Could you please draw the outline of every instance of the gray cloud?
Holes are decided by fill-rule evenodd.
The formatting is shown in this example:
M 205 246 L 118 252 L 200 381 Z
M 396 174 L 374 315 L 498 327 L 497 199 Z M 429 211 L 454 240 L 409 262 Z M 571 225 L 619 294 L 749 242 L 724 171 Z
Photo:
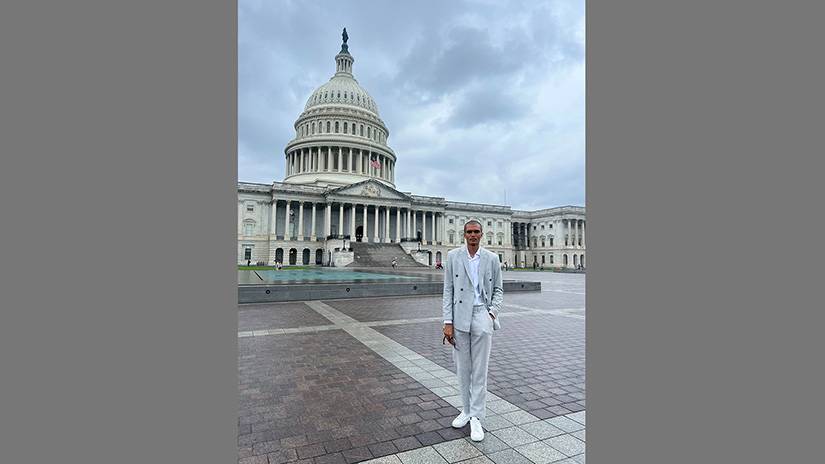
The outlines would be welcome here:
M 279 2 L 239 0 L 238 100 L 239 122 L 239 180 L 268 183 L 283 178 L 283 148 L 293 136 L 293 124 L 313 90 L 327 81 L 334 72 L 334 55 L 339 50 L 341 27 L 348 27 L 350 51 L 355 57 L 354 73 L 360 84 L 372 94 L 390 131 L 389 143 L 398 156 L 397 187 L 418 194 L 440 196 L 456 201 L 503 202 L 506 189 L 507 203 L 518 209 L 534 209 L 569 204 L 584 204 L 584 1 L 536 2 L 437 1 L 415 2 L 358 1 Z M 475 172 L 466 171 L 474 160 Z

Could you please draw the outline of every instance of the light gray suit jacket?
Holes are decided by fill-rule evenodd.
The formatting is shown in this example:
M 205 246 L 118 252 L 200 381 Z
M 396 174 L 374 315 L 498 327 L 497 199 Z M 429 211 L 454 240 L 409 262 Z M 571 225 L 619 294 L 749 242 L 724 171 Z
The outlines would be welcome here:
M 465 332 L 470 330 L 474 297 L 474 293 L 469 272 L 469 255 L 466 246 L 451 250 L 447 255 L 445 269 L 443 296 L 443 321 L 452 320 L 454 328 Z M 494 329 L 500 329 L 499 315 L 503 300 L 503 292 L 502 273 L 498 256 L 482 247 L 478 251 L 480 258 L 478 274 L 481 284 L 481 297 L 489 312 L 495 316 Z

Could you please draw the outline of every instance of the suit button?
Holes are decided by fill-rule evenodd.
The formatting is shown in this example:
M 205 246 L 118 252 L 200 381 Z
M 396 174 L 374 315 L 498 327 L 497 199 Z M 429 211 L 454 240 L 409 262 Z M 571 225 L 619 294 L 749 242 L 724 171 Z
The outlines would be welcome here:
M 489 279 L 490 283 L 492 280 L 493 279 Z
M 463 291 L 463 288 L 461 288 L 460 291 Z
M 459 302 L 460 303 L 462 303 L 461 299 Z
M 458 274 L 456 274 L 455 277 L 458 277 Z

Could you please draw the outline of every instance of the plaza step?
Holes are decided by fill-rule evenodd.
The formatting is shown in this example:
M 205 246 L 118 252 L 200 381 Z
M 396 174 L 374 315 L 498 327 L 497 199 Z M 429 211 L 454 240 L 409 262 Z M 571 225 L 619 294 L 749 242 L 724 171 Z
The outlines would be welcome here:
M 402 248 L 400 244 L 380 243 L 352 242 L 351 244 L 354 254 L 354 261 L 348 267 L 390 267 L 393 259 L 396 258 L 398 267 L 428 267 L 417 262 Z

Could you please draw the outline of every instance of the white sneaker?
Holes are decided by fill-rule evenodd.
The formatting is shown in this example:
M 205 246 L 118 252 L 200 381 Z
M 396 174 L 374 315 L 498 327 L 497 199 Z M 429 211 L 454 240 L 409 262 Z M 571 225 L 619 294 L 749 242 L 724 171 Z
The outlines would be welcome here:
M 471 432 L 470 439 L 477 442 L 483 440 L 484 436 L 484 432 L 481 423 L 479 419 L 474 417 L 470 420 Z
M 463 427 L 470 421 L 471 417 L 461 412 L 461 414 L 454 419 L 451 424 L 453 428 L 461 428 Z

